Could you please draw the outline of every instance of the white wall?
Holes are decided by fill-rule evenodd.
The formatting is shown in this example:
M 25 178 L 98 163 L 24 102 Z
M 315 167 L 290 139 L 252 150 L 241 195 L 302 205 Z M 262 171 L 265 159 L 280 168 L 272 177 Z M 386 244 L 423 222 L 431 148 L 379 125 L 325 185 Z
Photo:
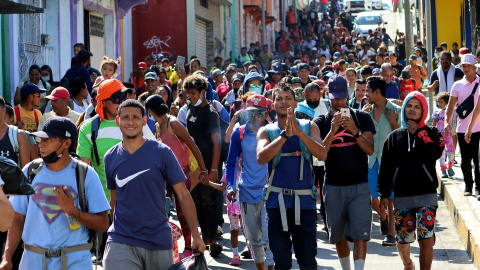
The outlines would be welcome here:
M 54 20 L 60 16 L 57 22 L 60 29 L 59 33 L 62 33 L 62 35 L 58 37 L 58 44 L 59 56 L 58 60 L 59 65 L 60 77 L 62 77 L 65 73 L 71 66 L 71 59 L 73 56 L 73 48 L 71 43 L 70 28 L 70 10 L 69 1 L 63 1 L 59 0 L 58 3 L 58 15 L 53 18 Z
M 20 81 L 20 77 L 19 62 L 20 64 L 19 55 L 19 48 L 18 44 L 19 36 L 19 20 L 18 22 L 19 16 L 16 14 L 10 15 L 12 19 L 10 25 L 10 30 L 12 34 L 10 42 L 10 52 L 13 56 L 13 61 L 10 61 L 10 67 L 11 93 L 12 101 L 15 94 L 16 88 Z
M 124 53 L 123 57 L 121 61 L 121 65 L 123 66 L 123 81 L 128 81 L 130 74 L 133 70 L 133 66 L 132 51 L 133 51 L 132 44 L 132 14 L 131 9 L 130 9 L 123 19 L 123 47 Z

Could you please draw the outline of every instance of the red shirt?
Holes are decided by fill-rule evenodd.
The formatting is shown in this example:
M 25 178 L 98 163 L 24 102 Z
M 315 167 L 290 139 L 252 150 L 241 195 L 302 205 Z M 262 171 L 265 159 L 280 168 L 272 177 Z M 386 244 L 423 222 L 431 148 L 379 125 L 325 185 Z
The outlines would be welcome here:
M 288 20 L 287 24 L 295 24 L 295 12 L 293 11 L 289 11 L 287 12 Z
M 290 38 L 291 36 L 292 41 L 296 43 L 301 41 L 300 36 L 301 38 L 301 31 L 298 29 L 292 29 L 290 33 Z
M 225 81 L 219 85 L 216 89 L 216 91 L 219 97 L 220 101 L 222 101 L 227 94 L 231 89 L 233 89 L 232 85 L 227 83 L 227 81 Z
M 282 53 L 286 53 L 288 51 L 289 41 L 285 38 L 281 38 L 279 44 L 280 42 L 279 48 L 280 46 L 280 52 Z
M 265 88 L 267 91 L 273 89 L 274 88 L 276 84 L 272 81 L 273 82 L 268 83 L 265 87 Z
M 400 84 L 400 99 L 403 100 L 404 100 L 407 95 L 411 92 L 417 89 L 416 88 L 414 81 L 411 79 L 408 80 L 402 80 Z

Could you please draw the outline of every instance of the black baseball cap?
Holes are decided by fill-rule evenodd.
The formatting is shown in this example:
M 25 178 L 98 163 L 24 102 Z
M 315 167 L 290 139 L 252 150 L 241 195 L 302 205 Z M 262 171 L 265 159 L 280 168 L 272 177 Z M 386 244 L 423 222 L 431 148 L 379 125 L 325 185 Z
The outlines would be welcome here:
M 304 63 L 302 63 L 298 65 L 298 70 L 306 69 L 309 70 L 309 68 L 308 64 Z
M 82 50 L 80 51 L 79 51 L 76 57 L 78 62 L 82 63 L 89 59 L 89 58 L 93 56 L 94 55 L 90 52 L 86 50 Z
M 78 136 L 78 132 L 75 124 L 69 119 L 65 117 L 53 116 L 48 118 L 43 127 L 42 126 L 42 131 L 33 132 L 31 135 L 42 138 L 54 138 L 59 137 L 71 139 L 73 143 L 76 141 Z

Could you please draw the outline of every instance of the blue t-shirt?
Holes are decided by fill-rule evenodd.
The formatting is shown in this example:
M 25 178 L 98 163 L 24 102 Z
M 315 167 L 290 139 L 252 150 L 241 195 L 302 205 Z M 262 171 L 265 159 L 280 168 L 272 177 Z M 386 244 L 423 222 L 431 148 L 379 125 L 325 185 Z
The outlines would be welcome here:
M 283 156 L 280 160 L 276 167 L 272 184 L 272 186 L 289 189 L 300 190 L 307 189 L 311 189 L 313 184 L 313 176 L 308 162 L 304 159 L 303 176 L 303 180 L 299 180 L 300 176 L 300 172 L 301 158 L 305 158 L 302 156 Z M 292 135 L 283 145 L 281 149 L 282 153 L 290 153 L 298 151 L 301 151 L 300 140 L 296 135 Z M 315 209 L 315 201 L 310 195 L 299 195 L 301 209 Z M 266 203 L 266 208 L 279 208 L 278 197 L 278 193 L 271 192 Z M 295 196 L 284 195 L 285 206 L 288 208 L 294 209 L 295 201 Z M 271 172 L 271 166 L 275 158 L 269 162 L 269 175 Z M 267 127 L 273 125 L 278 129 L 278 123 L 268 124 Z
M 393 81 L 390 82 L 392 83 L 387 84 L 386 87 L 386 98 L 397 99 L 399 99 L 400 93 L 400 91 L 399 93 L 400 88 L 397 82 Z
M 53 188 L 58 185 L 65 185 L 74 198 L 76 207 L 80 209 L 78 198 L 78 194 L 76 178 L 72 160 L 66 168 L 60 171 L 51 171 L 45 165 L 35 177 L 32 184 L 36 194 L 28 196 L 13 196 L 10 200 L 16 212 L 26 216 L 22 238 L 23 241 L 27 244 L 51 250 L 66 247 L 84 244 L 88 243 L 88 228 L 83 225 L 78 229 L 74 230 L 70 230 L 66 215 L 57 203 L 56 195 L 53 192 Z M 102 185 L 96 172 L 89 166 L 86 176 L 85 183 L 85 193 L 86 201 L 89 213 L 98 213 L 111 210 L 105 196 Z M 90 251 L 86 250 L 66 254 L 69 269 L 91 269 L 92 267 Z M 42 255 L 25 250 L 20 265 L 20 269 L 35 269 L 42 270 Z M 46 269 L 60 269 L 61 259 L 59 256 L 54 258 L 46 258 Z M 29 163 L 23 168 L 23 173 L 27 176 Z
M 105 155 L 105 167 L 107 187 L 110 190 L 116 190 L 116 199 L 113 223 L 108 231 L 108 242 L 116 242 L 153 250 L 168 250 L 173 248 L 171 231 L 165 209 L 165 195 L 167 182 L 172 186 L 185 180 L 186 177 L 171 149 L 164 144 L 147 138 L 145 142 L 137 151 L 131 154 L 124 149 L 121 142 L 110 149 Z

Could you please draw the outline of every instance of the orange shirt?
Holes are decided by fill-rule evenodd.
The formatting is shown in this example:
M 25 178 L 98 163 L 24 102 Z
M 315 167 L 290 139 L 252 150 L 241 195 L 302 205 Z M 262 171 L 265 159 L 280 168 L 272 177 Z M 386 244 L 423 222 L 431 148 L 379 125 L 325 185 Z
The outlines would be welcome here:
M 411 77 L 415 80 L 416 84 L 416 88 L 418 89 L 422 88 L 423 84 L 422 74 L 425 74 L 425 71 L 422 66 L 415 65 L 417 66 L 409 66 L 408 69 L 410 71 L 411 75 Z
M 140 77 L 135 77 L 133 81 L 135 87 L 135 91 L 136 90 L 140 87 L 145 85 L 144 77 L 142 77 L 138 76 Z

